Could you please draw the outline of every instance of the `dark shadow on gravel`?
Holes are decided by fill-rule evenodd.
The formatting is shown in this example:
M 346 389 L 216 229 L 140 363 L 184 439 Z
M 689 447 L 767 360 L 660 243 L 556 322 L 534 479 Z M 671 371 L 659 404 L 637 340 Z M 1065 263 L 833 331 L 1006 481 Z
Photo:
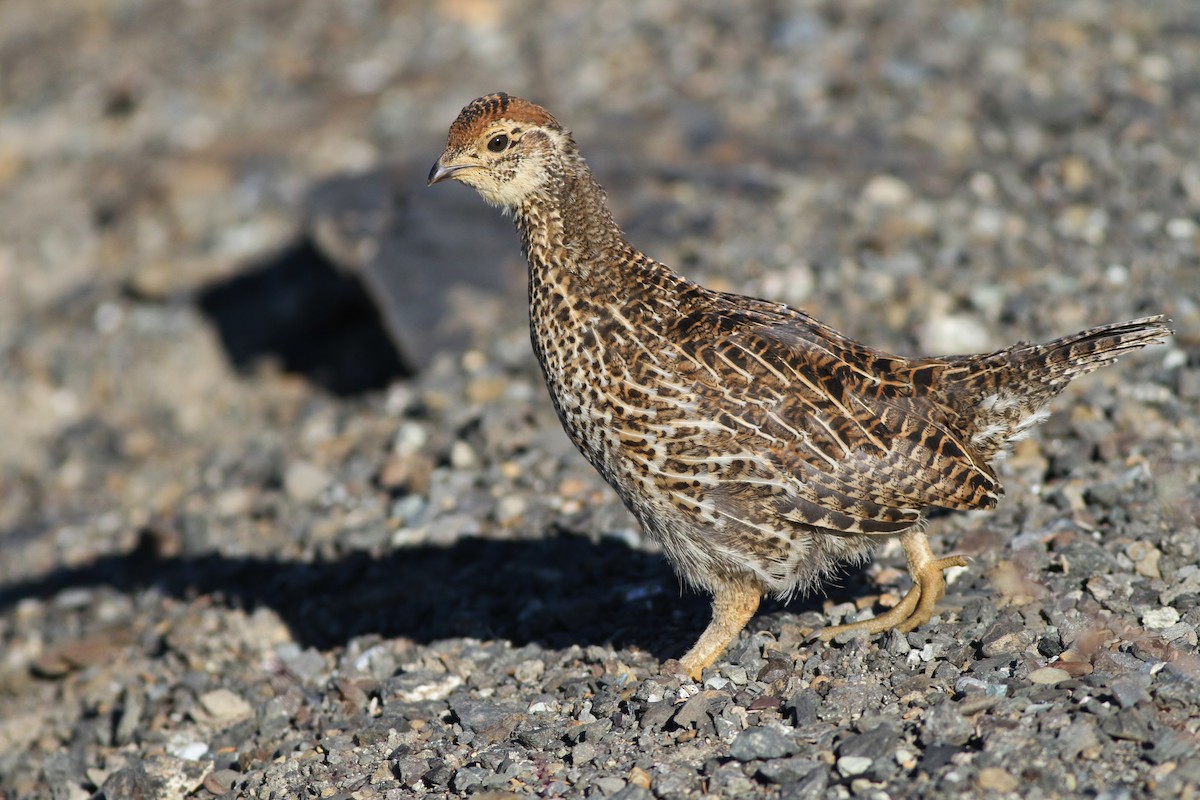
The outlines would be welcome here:
M 215 327 L 229 361 L 240 372 L 247 372 L 266 360 L 275 359 L 285 372 L 298 374 L 338 396 L 351 396 L 381 388 L 412 373 L 390 340 L 380 314 L 358 277 L 331 264 L 309 240 L 302 239 L 281 253 L 200 291 L 196 304 Z
M 459 191 L 426 191 L 427 164 L 424 160 L 358 174 L 335 175 L 312 186 L 302 216 L 304 233 L 291 246 L 227 278 L 197 289 L 196 305 L 215 328 L 230 364 L 242 374 L 270 361 L 336 395 L 351 396 L 380 389 L 427 366 L 441 352 L 456 353 L 492 337 L 498 325 L 524 323 L 525 272 L 511 224 L 462 186 Z
M 708 599 L 692 591 L 679 592 L 679 583 L 663 557 L 633 550 L 616 539 L 590 540 L 566 534 L 533 541 L 463 540 L 451 546 L 399 549 L 381 556 L 356 552 L 336 561 L 294 562 L 254 557 L 232 558 L 219 555 L 179 556 L 158 554 L 155 535 L 147 533 L 135 552 L 102 557 L 88 566 L 58 569 L 41 578 L 0 587 L 0 609 L 10 608 L 25 598 L 47 599 L 67 589 L 106 585 L 127 594 L 152 587 L 181 600 L 209 594 L 236 608 L 270 607 L 283 618 L 299 644 L 324 649 L 343 645 L 356 636 L 406 637 L 421 643 L 456 637 L 509 640 L 518 646 L 533 642 L 551 648 L 607 644 L 636 647 L 661 659 L 680 656 L 708 622 Z

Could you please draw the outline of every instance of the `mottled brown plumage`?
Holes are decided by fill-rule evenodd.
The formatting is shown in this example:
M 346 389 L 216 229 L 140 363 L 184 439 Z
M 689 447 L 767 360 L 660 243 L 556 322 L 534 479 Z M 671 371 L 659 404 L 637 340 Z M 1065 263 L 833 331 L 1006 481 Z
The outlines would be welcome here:
M 871 349 L 788 306 L 703 288 L 634 249 L 613 220 L 604 197 L 567 131 L 543 108 L 504 93 L 473 100 L 453 123 L 446 148 L 430 173 L 430 184 L 454 177 L 513 214 L 528 261 L 531 337 L 556 410 L 571 440 L 615 490 L 688 583 L 714 593 L 713 620 L 682 664 L 697 679 L 743 628 L 766 591 L 783 597 L 811 588 L 840 563 L 863 560 L 881 538 L 899 535 L 908 557 L 914 587 L 896 608 L 872 620 L 825 630 L 825 638 L 845 630 L 908 630 L 928 620 L 944 591 L 943 568 L 966 563 L 961 557 L 934 558 L 919 524 L 926 508 L 991 509 L 1003 492 L 990 463 L 1043 416 L 1042 407 L 1072 379 L 1170 334 L 1161 316 L 1101 327 L 1043 345 L 1021 344 L 987 355 L 910 359 Z

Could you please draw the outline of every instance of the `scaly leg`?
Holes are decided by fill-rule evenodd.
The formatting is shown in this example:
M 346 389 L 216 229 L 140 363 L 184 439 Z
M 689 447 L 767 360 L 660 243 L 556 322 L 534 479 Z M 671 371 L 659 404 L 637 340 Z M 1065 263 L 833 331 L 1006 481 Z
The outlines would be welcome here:
M 825 628 L 818 633 L 818 638 L 826 642 L 845 632 L 861 632 L 871 635 L 895 628 L 902 632 L 908 632 L 928 621 L 933 615 L 935 605 L 945 594 L 946 587 L 943 571 L 952 566 L 967 566 L 967 559 L 956 554 L 935 560 L 925 535 L 922 531 L 912 531 L 901 535 L 900 540 L 905 551 L 912 580 L 912 586 L 901 602 L 887 612 L 876 617 L 858 622 Z
M 722 583 L 715 590 L 712 605 L 713 612 L 710 623 L 694 645 L 679 661 L 692 680 L 699 681 L 705 668 L 712 664 L 739 634 L 757 610 L 762 596 L 762 587 L 756 579 L 747 577 L 743 579 L 733 579 Z

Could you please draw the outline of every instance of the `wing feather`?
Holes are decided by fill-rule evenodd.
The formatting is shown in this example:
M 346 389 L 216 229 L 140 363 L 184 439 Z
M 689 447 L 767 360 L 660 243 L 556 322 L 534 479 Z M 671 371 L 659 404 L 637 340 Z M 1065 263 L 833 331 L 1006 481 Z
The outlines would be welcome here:
M 698 420 L 714 420 L 737 440 L 740 452 L 754 452 L 758 462 L 750 472 L 742 459 L 714 464 L 717 480 L 709 492 L 718 508 L 759 501 L 778 516 L 796 523 L 847 533 L 894 533 L 916 524 L 925 508 L 977 509 L 994 507 L 1002 491 L 993 471 L 950 426 L 953 412 L 940 406 L 928 388 L 935 378 L 930 361 L 913 362 L 864 347 L 793 309 L 760 301 L 747 306 L 742 298 L 737 308 L 716 304 L 704 313 L 692 312 L 686 319 L 692 334 L 705 327 L 709 336 L 680 336 L 680 384 L 694 387 L 689 412 Z M 783 391 L 766 392 L 754 374 L 769 375 L 784 384 Z M 775 477 L 762 481 L 762 472 Z

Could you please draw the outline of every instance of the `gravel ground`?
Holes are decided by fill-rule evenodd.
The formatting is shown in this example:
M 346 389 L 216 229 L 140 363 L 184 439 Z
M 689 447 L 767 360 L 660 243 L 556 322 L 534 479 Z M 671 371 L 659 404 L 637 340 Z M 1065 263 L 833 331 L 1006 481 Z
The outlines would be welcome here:
M 0 578 L 0 798 L 613 797 L 957 798 L 967 796 L 1128 798 L 1200 796 L 1200 258 L 1200 10 L 1194 1 L 888 4 L 805 0 L 758 4 L 531 0 L 154 2 L 150 0 L 8 0 L 0 5 Z M 557 427 L 528 346 L 522 307 L 502 288 L 451 303 L 467 333 L 393 348 L 367 290 L 320 233 L 330 181 L 365 173 L 390 175 L 400 209 L 448 208 L 420 227 L 435 243 L 486 242 L 486 275 L 521 275 L 516 235 L 479 219 L 467 188 L 423 189 L 422 176 L 463 103 L 500 88 L 544 103 L 577 134 L 633 242 L 704 283 L 794 303 L 863 340 L 903 353 L 978 350 L 1156 312 L 1172 316 L 1176 338 L 1070 387 L 1047 424 L 1002 467 L 1009 494 L 995 514 L 939 516 L 930 526 L 935 548 L 968 554 L 933 622 L 911 633 L 814 645 L 811 630 L 895 603 L 908 584 L 895 546 L 821 595 L 766 607 L 700 686 L 661 671 L 707 623 L 706 600 L 680 591 L 668 567 Z M 371 250 L 396 270 L 412 269 L 415 247 L 403 235 Z

